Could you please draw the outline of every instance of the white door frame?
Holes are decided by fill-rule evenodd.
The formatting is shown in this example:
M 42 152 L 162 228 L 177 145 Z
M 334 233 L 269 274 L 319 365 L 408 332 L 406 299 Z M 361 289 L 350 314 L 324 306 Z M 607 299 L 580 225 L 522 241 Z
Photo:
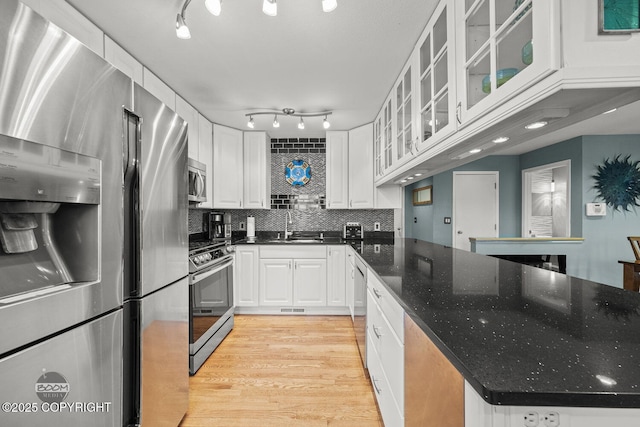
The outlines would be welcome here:
M 529 225 L 531 218 L 531 200 L 529 196 L 532 187 L 531 183 L 530 174 L 538 171 L 563 167 L 567 167 L 567 207 L 567 212 L 566 237 L 570 237 L 571 233 L 571 161 L 570 159 L 525 169 L 523 169 L 521 173 L 522 187 L 522 201 L 521 236 L 524 237 L 529 237 Z
M 457 235 L 456 219 L 455 215 L 456 211 L 456 177 L 462 175 L 494 175 L 496 182 L 496 215 L 496 222 L 495 237 L 499 237 L 499 171 L 453 171 L 452 197 L 452 247 L 456 248 L 456 233 Z

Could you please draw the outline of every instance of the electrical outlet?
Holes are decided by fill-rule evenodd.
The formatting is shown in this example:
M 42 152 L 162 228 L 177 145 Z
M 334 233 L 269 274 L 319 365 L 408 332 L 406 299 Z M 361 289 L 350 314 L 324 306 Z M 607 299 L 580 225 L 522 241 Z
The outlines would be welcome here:
M 559 413 L 554 411 L 552 411 L 545 414 L 544 413 L 543 421 L 544 425 L 548 427 L 556 427 L 560 426 L 560 420 Z
M 245 222 L 240 222 L 239 225 L 239 229 L 241 230 L 245 230 L 246 226 L 245 228 Z
M 381 250 L 381 248 L 380 244 L 374 244 L 374 253 L 379 254 Z
M 444 217 L 444 224 L 451 224 L 451 217 Z
M 378 232 L 381 231 L 381 226 L 380 222 L 374 222 L 374 231 Z
M 526 427 L 537 427 L 539 424 L 539 414 L 534 411 L 530 411 L 524 414 L 524 424 L 522 424 Z

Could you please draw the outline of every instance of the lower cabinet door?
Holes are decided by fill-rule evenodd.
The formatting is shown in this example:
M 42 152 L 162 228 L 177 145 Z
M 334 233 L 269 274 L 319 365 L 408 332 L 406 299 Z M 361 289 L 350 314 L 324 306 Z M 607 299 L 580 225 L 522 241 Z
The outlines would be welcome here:
M 327 306 L 327 278 L 326 280 L 327 270 L 326 259 L 294 259 L 293 288 L 293 306 Z
M 261 306 L 291 306 L 293 302 L 292 282 L 293 274 L 293 260 L 289 259 L 260 259 L 260 274 L 259 282 L 260 284 L 259 298 Z

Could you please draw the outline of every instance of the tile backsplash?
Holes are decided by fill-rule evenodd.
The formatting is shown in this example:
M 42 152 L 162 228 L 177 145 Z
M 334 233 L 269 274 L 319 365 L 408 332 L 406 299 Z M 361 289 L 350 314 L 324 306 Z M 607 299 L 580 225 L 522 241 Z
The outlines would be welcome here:
M 291 213 L 293 224 L 288 225 L 290 231 L 341 231 L 346 222 L 358 222 L 362 224 L 365 231 L 373 232 L 375 222 L 381 223 L 380 232 L 394 232 L 394 209 L 337 210 L 325 209 L 326 183 L 326 138 L 285 138 L 287 139 L 271 139 L 271 209 L 255 210 L 226 210 L 231 214 L 233 231 L 241 230 L 241 223 L 245 224 L 248 216 L 255 217 L 256 231 L 284 231 L 285 216 L 288 209 Z M 311 178 L 305 186 L 292 186 L 285 179 L 285 168 L 291 160 L 303 160 L 311 166 Z M 206 209 L 190 208 L 189 213 L 189 233 L 196 233 L 202 231 L 203 214 L 210 210 Z

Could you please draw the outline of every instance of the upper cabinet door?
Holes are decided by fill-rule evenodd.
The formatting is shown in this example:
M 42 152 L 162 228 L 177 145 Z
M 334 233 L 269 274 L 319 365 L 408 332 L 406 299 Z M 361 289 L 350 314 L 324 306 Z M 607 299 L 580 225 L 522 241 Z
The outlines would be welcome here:
M 421 151 L 432 147 L 456 130 L 455 110 L 456 96 L 455 73 L 455 45 L 454 14 L 452 1 L 442 1 L 436 9 L 421 38 L 414 53 L 415 60 L 414 65 L 418 71 L 419 91 L 416 91 L 418 132 L 416 139 L 418 143 L 417 150 Z
M 349 147 L 348 131 L 326 131 L 326 205 L 327 209 L 347 209 L 349 206 L 349 188 L 348 184 L 349 170 Z
M 175 111 L 188 123 L 188 134 L 189 138 L 188 143 L 188 157 L 199 161 L 199 139 L 198 114 L 197 110 L 188 103 L 182 98 L 176 94 L 176 104 Z
M 560 67 L 560 2 L 553 1 L 513 0 L 467 0 L 457 4 L 456 17 L 457 39 L 458 43 L 457 47 L 459 102 L 458 121 L 464 126 L 528 88 Z
M 374 208 L 373 146 L 373 124 L 368 124 L 352 130 L 348 134 L 349 145 L 348 158 L 349 159 L 348 176 L 349 208 L 354 209 L 369 209 Z
M 176 110 L 176 95 L 174 91 L 154 74 L 150 70 L 145 67 L 143 70 L 143 87 L 153 95 L 174 111 Z
M 201 208 L 213 208 L 213 179 L 212 175 L 213 163 L 213 155 L 212 140 L 213 136 L 212 123 L 207 120 L 204 116 L 198 114 L 198 137 L 199 141 L 198 146 L 198 161 L 206 165 L 206 201 L 197 206 Z
M 381 178 L 384 174 L 384 161 L 383 157 L 384 153 L 383 140 L 383 130 L 382 121 L 383 123 L 382 110 L 376 118 L 373 125 L 374 127 L 374 163 L 375 179 Z
M 399 164 L 411 157 L 415 154 L 415 147 L 413 137 L 415 133 L 413 127 L 413 94 L 412 90 L 413 86 L 413 69 L 411 60 L 405 67 L 395 88 L 395 147 L 397 163 Z
M 244 172 L 243 176 L 244 180 L 244 208 L 249 209 L 270 209 L 271 187 L 271 166 L 270 137 L 264 132 L 244 132 Z
M 236 209 L 243 208 L 243 132 L 239 130 L 215 124 L 213 124 L 213 207 L 223 209 Z

